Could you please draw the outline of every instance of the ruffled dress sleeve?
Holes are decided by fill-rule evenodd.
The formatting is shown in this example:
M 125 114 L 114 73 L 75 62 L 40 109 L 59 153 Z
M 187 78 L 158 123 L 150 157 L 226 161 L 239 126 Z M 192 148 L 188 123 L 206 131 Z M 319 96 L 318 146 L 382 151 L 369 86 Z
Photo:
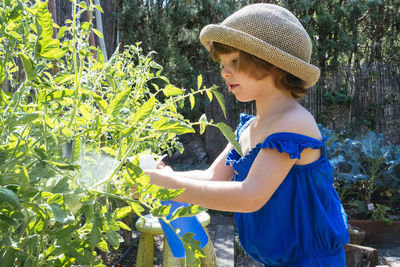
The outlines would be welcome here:
M 281 132 L 272 134 L 265 139 L 264 142 L 257 145 L 258 149 L 264 149 L 266 148 L 275 149 L 282 154 L 284 152 L 290 155 L 291 160 L 296 158 L 299 159 L 302 152 L 305 148 L 320 149 L 324 145 L 325 139 L 324 137 L 322 141 L 311 137 L 295 133 L 285 132 Z

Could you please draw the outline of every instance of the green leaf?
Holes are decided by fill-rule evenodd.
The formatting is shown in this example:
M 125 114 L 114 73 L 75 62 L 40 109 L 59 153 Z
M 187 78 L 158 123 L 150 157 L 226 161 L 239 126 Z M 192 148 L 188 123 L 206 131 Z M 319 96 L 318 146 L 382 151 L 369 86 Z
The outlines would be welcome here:
M 68 50 L 68 48 L 64 47 L 60 49 L 59 47 L 60 45 L 60 41 L 56 39 L 53 39 L 44 41 L 40 42 L 37 42 L 38 46 L 39 56 L 35 55 L 36 56 L 40 58 L 51 59 L 58 59 L 64 56 Z
M 172 96 L 182 95 L 184 92 L 183 90 L 173 85 L 169 84 L 163 89 L 163 92 L 167 97 Z
M 131 228 L 121 221 L 117 221 L 116 223 L 118 226 L 118 227 L 127 231 L 131 231 Z
M 35 79 L 37 74 L 36 71 L 34 64 L 34 63 L 31 58 L 24 54 L 20 54 L 20 56 L 22 60 L 24 68 L 26 75 L 28 81 L 34 80 Z
M 69 236 L 74 233 L 77 229 L 78 227 L 75 225 L 70 224 L 63 227 L 62 229 L 55 232 L 55 237 L 58 239 L 60 239 L 64 237 Z
M 22 176 L 21 174 L 20 188 L 20 192 L 24 192 L 28 190 L 30 185 L 29 175 L 25 166 L 22 166 L 22 172 L 21 170 Z
M 94 5 L 94 8 L 98 10 L 102 13 L 104 13 L 103 10 L 100 5 Z
M 75 75 L 73 74 L 63 74 L 65 75 L 61 75 L 55 78 L 54 79 L 54 83 L 55 81 L 57 85 L 61 85 L 65 83 L 74 79 L 75 77 Z
M 88 31 L 90 30 L 91 24 L 89 22 L 85 21 L 86 22 L 82 22 L 81 25 L 80 25 L 83 30 Z
M 90 243 L 90 247 L 93 248 L 100 242 L 102 236 L 99 229 L 101 229 L 103 225 L 102 219 L 101 218 L 99 214 L 95 214 L 94 221 L 92 227 L 92 229 L 89 235 Z
M 202 115 L 199 120 L 200 132 L 200 134 L 203 134 L 205 130 L 207 122 L 207 119 L 205 114 L 202 114 Z
M 1 260 L 2 266 L 15 266 L 16 255 L 18 251 L 15 248 L 11 247 L 10 246 L 4 254 Z
M 53 165 L 61 169 L 66 170 L 76 170 L 80 168 L 80 166 L 76 164 L 69 164 L 61 162 L 49 161 L 45 160 L 47 161 L 43 161 L 49 164 Z
M 173 119 L 163 118 L 153 123 L 153 127 L 154 131 L 160 131 L 164 133 L 173 133 L 180 134 L 189 133 L 193 133 L 195 132 L 193 128 L 189 125 L 183 123 L 183 122 Z
M 66 126 L 62 128 L 61 131 L 61 132 L 65 137 L 70 138 L 72 137 L 72 133 L 70 129 L 71 128 L 69 128 Z
M 8 102 L 9 102 L 8 99 L 7 95 L 5 94 L 3 90 L 0 90 L 0 106 L 4 106 L 3 107 L 7 106 Z M 0 78 L 0 83 L 1 85 L 3 80 L 1 76 Z M 0 66 L 0 73 L 2 70 L 2 66 Z M 4 72 L 1 73 L 4 74 Z
M 124 241 L 120 235 L 117 232 L 109 230 L 110 231 L 106 231 L 106 234 L 107 240 L 114 249 L 118 249 L 120 242 L 122 242 Z
M 155 198 L 162 200 L 169 200 L 173 199 L 177 197 L 184 192 L 185 189 L 164 189 L 162 188 L 157 191 L 155 195 Z
M 49 205 L 51 208 L 53 214 L 56 221 L 60 223 L 65 224 L 71 223 L 75 221 L 75 219 L 71 212 L 68 210 L 64 208 L 66 207 L 57 203 L 53 202 L 54 203 L 50 203 Z
M 225 100 L 223 94 L 218 91 L 217 88 L 219 88 L 215 86 L 212 88 L 212 92 L 215 96 L 224 114 L 224 115 L 226 119 L 226 115 Z
M 57 59 L 63 57 L 68 50 L 68 47 L 64 47 L 60 50 L 60 41 L 57 39 L 52 39 L 53 31 L 53 24 L 52 19 L 47 7 L 47 2 L 39 2 L 37 5 L 37 10 L 35 16 L 35 22 L 37 30 L 37 39 L 35 45 L 35 57 L 40 58 L 53 59 Z
M 114 157 L 116 156 L 117 152 L 113 149 L 110 147 L 102 147 L 101 150 L 106 153 Z
M 79 3 L 79 7 L 86 10 L 87 9 L 87 5 L 86 2 L 83 1 Z
M 92 106 L 84 103 L 81 103 L 79 106 L 79 111 L 82 115 L 83 118 L 88 122 L 92 121 L 93 117 Z
M 228 125 L 222 122 L 220 122 L 215 125 L 223 134 L 226 138 L 231 144 L 238 153 L 242 156 L 243 156 L 243 153 L 241 149 L 240 145 L 236 140 L 236 135 Z
M 193 233 L 185 233 L 183 237 L 182 238 L 182 242 L 185 249 L 185 267 L 200 267 L 201 265 L 201 258 L 205 256 L 204 252 L 200 246 L 201 242 L 193 238 L 195 234 Z
M 192 95 L 191 94 L 189 98 L 190 102 L 192 111 L 195 105 L 195 97 Z
M 23 38 L 16 32 L 12 30 L 10 31 L 6 30 L 6 33 L 7 37 L 11 37 L 15 39 L 20 42 L 23 42 Z
M 70 97 L 73 96 L 75 91 L 72 89 L 65 89 L 61 90 L 55 90 L 45 95 L 44 100 L 45 102 L 52 101 L 59 101 L 66 97 Z
M 143 213 L 144 209 L 142 206 L 135 202 L 129 202 L 129 204 L 134 212 L 135 212 L 136 215 L 141 216 L 142 216 L 141 213 L 142 211 Z
M 0 222 L 4 222 L 5 223 L 9 226 L 15 226 L 17 225 L 16 221 L 12 218 L 6 215 L 0 214 Z
M 96 103 L 100 108 L 101 111 L 105 114 L 107 114 L 108 109 L 108 105 L 106 101 L 100 96 L 94 92 L 92 91 L 90 91 L 90 92 Z
M 113 91 L 116 91 L 117 90 L 116 85 L 116 84 L 115 80 L 113 76 L 109 74 L 106 74 L 106 78 L 111 87 L 112 87 Z
M 126 166 L 128 171 L 130 175 L 137 177 L 142 175 L 143 174 L 143 170 L 139 167 L 139 161 L 137 156 L 129 159 L 131 161 L 126 162 Z
M 182 206 L 176 209 L 172 214 L 170 219 L 171 221 L 181 217 L 189 217 L 194 216 L 206 210 L 206 209 L 200 206 L 196 205 L 189 205 L 185 207 Z
M 71 154 L 70 163 L 72 163 L 78 161 L 80 157 L 81 151 L 81 141 L 79 137 L 76 137 L 73 141 Z
M 51 15 L 50 14 L 47 7 L 47 2 L 41 2 L 37 3 L 36 15 L 35 17 L 36 21 L 36 25 L 38 29 L 38 36 L 42 39 L 51 39 L 53 34 L 52 23 Z
M 121 160 L 125 154 L 128 147 L 128 143 L 126 142 L 128 142 L 127 138 L 123 137 L 119 145 L 119 149 L 117 155 L 117 160 Z
M 109 250 L 107 242 L 103 240 L 101 240 L 101 241 L 97 243 L 96 247 L 100 249 L 100 250 L 104 252 L 108 252 Z
M 117 116 L 118 115 L 120 110 L 123 108 L 125 103 L 128 98 L 130 93 L 131 93 L 131 88 L 129 88 L 117 94 L 111 102 L 109 106 L 108 114 L 113 116 Z
M 57 39 L 59 39 L 59 40 L 63 38 L 64 38 L 66 30 L 69 29 L 65 26 L 62 26 L 59 30 L 57 34 Z
M 150 211 L 153 216 L 156 217 L 165 217 L 169 215 L 170 210 L 171 206 L 169 205 L 167 206 L 161 206 L 154 208 Z
M 40 113 L 36 112 L 31 112 L 33 113 L 28 113 L 23 115 L 17 119 L 17 122 L 23 124 L 25 124 L 33 121 L 40 117 Z
M 131 121 L 132 125 L 133 124 L 129 129 L 124 131 L 123 133 L 124 135 L 129 133 L 133 130 L 134 124 L 138 123 L 137 122 L 142 120 L 150 115 L 153 111 L 156 101 L 155 97 L 152 97 L 144 103 L 136 112 L 132 118 Z
M 212 102 L 213 96 L 212 92 L 211 92 L 207 90 L 206 93 L 210 102 Z
M 98 30 L 94 28 L 92 29 L 95 34 L 100 38 L 103 39 L 104 38 L 102 33 Z
M 130 206 L 126 206 L 122 208 L 117 208 L 114 213 L 114 216 L 113 216 L 115 220 L 118 220 L 123 218 L 130 214 L 132 212 L 132 208 Z
M 2 187 L 0 187 L 0 203 L 2 203 L 6 202 L 10 204 L 11 204 L 12 207 L 16 209 L 20 208 L 20 204 L 17 196 L 14 192 L 6 188 Z
M 0 85 L 4 83 L 3 82 L 6 76 L 6 72 L 4 66 L 3 68 L 3 64 L 1 64 L 0 67 Z
M 202 76 L 200 75 L 198 75 L 197 80 L 197 89 L 199 90 L 201 88 L 203 81 Z

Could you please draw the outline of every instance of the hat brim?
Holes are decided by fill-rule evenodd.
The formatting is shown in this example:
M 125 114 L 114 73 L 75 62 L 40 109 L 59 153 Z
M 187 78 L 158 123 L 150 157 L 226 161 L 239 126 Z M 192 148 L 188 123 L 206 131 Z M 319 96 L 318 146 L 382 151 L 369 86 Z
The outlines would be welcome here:
M 253 55 L 266 61 L 284 70 L 301 79 L 306 83 L 304 87 L 308 88 L 314 86 L 318 81 L 320 74 L 320 69 L 317 67 L 278 48 L 264 41 L 242 31 L 221 25 L 213 24 L 205 26 L 201 31 L 200 36 L 200 40 L 209 52 L 210 48 L 211 42 L 217 42 L 228 45 Z

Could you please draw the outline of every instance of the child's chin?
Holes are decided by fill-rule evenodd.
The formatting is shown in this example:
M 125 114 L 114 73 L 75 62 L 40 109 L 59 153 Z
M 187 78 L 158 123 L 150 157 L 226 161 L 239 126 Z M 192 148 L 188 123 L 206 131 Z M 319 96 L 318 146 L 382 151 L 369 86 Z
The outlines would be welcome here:
M 253 101 L 253 99 L 249 99 L 241 97 L 235 94 L 234 94 L 237 101 L 244 103 L 245 103 Z

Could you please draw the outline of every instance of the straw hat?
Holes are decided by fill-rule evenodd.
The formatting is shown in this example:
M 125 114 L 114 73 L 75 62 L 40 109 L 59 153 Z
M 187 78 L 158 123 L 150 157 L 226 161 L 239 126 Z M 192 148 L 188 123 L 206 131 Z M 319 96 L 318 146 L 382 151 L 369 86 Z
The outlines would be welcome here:
M 264 60 L 290 73 L 306 82 L 306 88 L 313 86 L 318 81 L 320 74 L 320 69 L 310 63 L 312 48 L 311 39 L 299 21 L 291 12 L 284 8 L 276 5 L 261 3 L 246 6 L 228 17 L 220 24 L 211 24 L 204 27 L 200 34 L 200 39 L 203 45 L 209 50 L 211 42 L 217 42 L 222 43 L 246 52 Z

